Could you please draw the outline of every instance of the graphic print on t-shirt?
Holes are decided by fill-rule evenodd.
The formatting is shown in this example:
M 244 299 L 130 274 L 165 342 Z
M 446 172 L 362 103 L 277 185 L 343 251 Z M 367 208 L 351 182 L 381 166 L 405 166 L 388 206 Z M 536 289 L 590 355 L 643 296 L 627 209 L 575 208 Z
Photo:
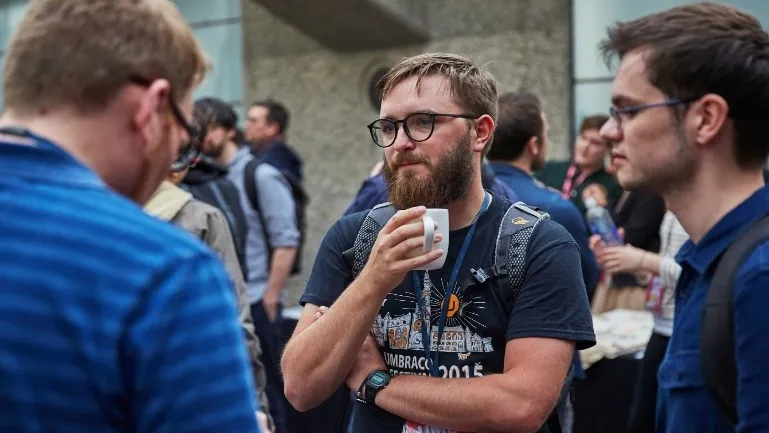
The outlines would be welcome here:
M 481 354 L 493 352 L 492 337 L 481 335 L 486 325 L 480 320 L 487 303 L 482 297 L 465 293 L 456 293 L 456 286 L 448 298 L 447 318 L 442 337 L 438 344 L 438 321 L 446 297 L 445 282 L 441 281 L 440 287 L 433 284 L 429 272 L 425 272 L 420 293 L 422 298 L 422 312 L 413 291 L 394 291 L 388 297 L 389 301 L 384 304 L 376 318 L 372 331 L 392 374 L 429 374 L 429 365 L 425 356 L 422 331 L 423 317 L 428 318 L 431 325 L 430 336 L 430 350 L 440 352 L 438 372 L 444 377 L 477 377 L 483 375 L 482 359 L 472 360 L 471 355 L 475 353 Z

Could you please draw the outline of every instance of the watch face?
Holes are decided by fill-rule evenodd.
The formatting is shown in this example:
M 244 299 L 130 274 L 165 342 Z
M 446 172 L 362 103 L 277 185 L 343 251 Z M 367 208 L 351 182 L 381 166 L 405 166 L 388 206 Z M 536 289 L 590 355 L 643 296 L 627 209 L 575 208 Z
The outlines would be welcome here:
M 371 375 L 370 382 L 375 386 L 380 386 L 385 383 L 386 379 L 386 375 L 384 373 L 380 372 L 375 372 L 375 373 Z

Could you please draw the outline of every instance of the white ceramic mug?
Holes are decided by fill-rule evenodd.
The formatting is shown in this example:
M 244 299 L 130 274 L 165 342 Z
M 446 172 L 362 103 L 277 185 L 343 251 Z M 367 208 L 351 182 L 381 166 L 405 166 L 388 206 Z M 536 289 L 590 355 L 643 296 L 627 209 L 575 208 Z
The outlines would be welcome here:
M 449 215 L 447 209 L 435 208 L 428 209 L 421 219 L 424 229 L 424 240 L 423 247 L 420 253 L 424 254 L 434 249 L 438 248 L 442 249 L 443 253 L 439 258 L 421 267 L 417 268 L 419 270 L 436 270 L 442 268 L 445 262 L 449 246 Z M 437 243 L 434 242 L 435 236 L 438 232 L 442 235 L 441 241 Z

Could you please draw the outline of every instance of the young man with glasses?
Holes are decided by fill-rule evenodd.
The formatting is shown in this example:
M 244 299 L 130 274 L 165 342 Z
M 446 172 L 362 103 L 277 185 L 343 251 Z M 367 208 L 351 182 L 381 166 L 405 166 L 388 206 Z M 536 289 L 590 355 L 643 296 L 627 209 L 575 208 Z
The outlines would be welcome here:
M 554 431 L 559 421 L 553 410 L 570 366 L 574 349 L 588 347 L 594 342 L 588 303 L 580 268 L 579 249 L 563 227 L 531 210 L 484 191 L 481 184 L 481 159 L 494 133 L 498 94 L 494 78 L 464 57 L 447 54 L 425 54 L 405 59 L 391 69 L 379 84 L 383 100 L 379 119 L 368 125 L 374 142 L 385 149 L 383 168 L 392 205 L 343 217 L 329 231 L 321 245 L 302 303 L 305 309 L 282 359 L 287 398 L 298 410 L 307 410 L 319 404 L 344 382 L 356 394 L 346 431 L 379 433 L 426 431 Z M 439 228 L 450 238 L 446 261 L 441 270 L 416 271 L 445 253 L 437 249 L 423 253 L 423 224 L 409 224 L 426 213 L 425 208 L 448 208 L 449 227 Z
M 682 270 L 676 288 L 674 327 L 665 358 L 659 370 L 660 399 L 657 431 L 671 433 L 696 431 L 719 432 L 748 432 L 769 431 L 769 338 L 769 316 L 765 313 L 769 298 L 769 242 L 760 243 L 742 262 L 731 284 L 732 300 L 725 306 L 733 319 L 733 329 L 726 331 L 732 341 L 720 351 L 732 354 L 734 387 L 730 390 L 736 403 L 730 424 L 727 410 L 719 410 L 716 397 L 708 392 L 703 366 L 709 362 L 701 352 L 703 337 L 703 313 L 713 314 L 705 305 L 721 255 L 735 240 L 769 214 L 769 191 L 761 175 L 769 152 L 769 36 L 755 17 L 730 6 L 702 3 L 678 7 L 613 26 L 601 48 L 609 60 L 616 55 L 621 59 L 612 87 L 612 119 L 600 130 L 603 138 L 616 144 L 612 152 L 618 180 L 624 188 L 660 194 L 691 238 L 676 256 Z M 716 373 L 722 378 L 731 375 L 726 367 Z
M 0 431 L 29 432 L 132 432 L 165 431 L 183 432 L 258 431 L 253 384 L 228 276 L 218 259 L 205 245 L 178 229 L 146 214 L 140 206 L 154 193 L 183 147 L 197 148 L 195 129 L 188 124 L 192 109 L 191 94 L 206 74 L 207 62 L 193 34 L 174 4 L 165 0 L 63 2 L 59 0 L 31 1 L 6 53 L 3 72 L 4 110 L 0 123 L 0 218 L 3 222 L 3 240 L 0 244 L 0 417 Z M 187 164 L 190 153 L 183 153 L 180 163 Z

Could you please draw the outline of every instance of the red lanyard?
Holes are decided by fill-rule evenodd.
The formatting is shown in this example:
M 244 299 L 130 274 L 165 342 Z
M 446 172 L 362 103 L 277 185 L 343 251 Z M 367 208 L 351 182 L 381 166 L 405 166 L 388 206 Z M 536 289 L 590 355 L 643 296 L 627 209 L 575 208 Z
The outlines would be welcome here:
M 574 178 L 576 174 L 577 168 L 576 164 L 572 163 L 568 168 L 564 182 L 562 186 L 562 197 L 567 200 L 569 200 L 573 188 L 575 188 L 581 184 L 586 179 L 585 173 L 581 173 L 576 180 L 576 182 Z

